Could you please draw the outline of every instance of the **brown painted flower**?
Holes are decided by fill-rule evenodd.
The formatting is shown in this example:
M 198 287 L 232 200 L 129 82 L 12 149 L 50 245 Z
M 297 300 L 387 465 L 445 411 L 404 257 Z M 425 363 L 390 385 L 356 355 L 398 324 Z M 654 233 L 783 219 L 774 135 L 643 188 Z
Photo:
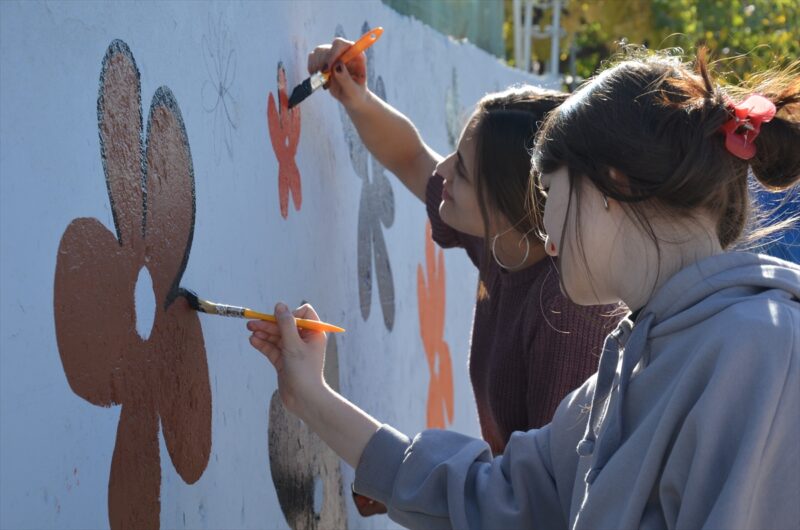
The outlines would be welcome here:
M 108 500 L 111 528 L 158 528 L 160 516 L 160 492 L 159 419 L 169 455 L 177 471 L 187 484 L 197 481 L 208 464 L 211 444 L 211 397 L 203 334 L 197 317 L 177 289 L 190 254 L 195 215 L 194 177 L 188 140 L 179 107 L 168 87 L 160 87 L 152 98 L 144 143 L 139 72 L 127 44 L 116 39 L 109 47 L 103 60 L 97 109 L 102 161 L 116 230 L 116 237 L 95 218 L 75 218 L 61 238 L 55 271 L 54 308 L 58 348 L 69 385 L 76 394 L 98 406 L 122 405 L 110 474 Z M 142 267 L 150 273 L 156 304 L 153 326 L 146 340 L 137 333 L 134 291 Z

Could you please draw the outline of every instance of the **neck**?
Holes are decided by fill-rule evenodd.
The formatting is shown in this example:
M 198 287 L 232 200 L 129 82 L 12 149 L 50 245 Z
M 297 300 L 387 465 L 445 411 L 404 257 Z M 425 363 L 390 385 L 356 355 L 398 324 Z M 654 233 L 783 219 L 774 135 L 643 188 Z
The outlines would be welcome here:
M 673 276 L 681 270 L 694 263 L 723 252 L 715 232 L 707 227 L 707 223 L 699 222 L 694 227 L 682 226 L 680 232 L 673 230 L 668 237 L 659 237 L 660 256 L 651 240 L 638 248 L 638 256 L 628 256 L 629 263 L 643 263 L 643 267 L 626 267 L 622 273 L 626 276 L 620 280 L 622 294 L 620 298 L 632 312 L 645 306 L 656 292 Z M 645 248 L 643 260 L 641 248 Z
M 529 235 L 527 236 L 515 230 L 512 230 L 498 237 L 494 249 L 498 259 L 505 265 L 509 266 L 508 270 L 513 272 L 525 269 L 541 261 L 546 255 L 543 244 L 537 239 Z M 524 238 L 527 237 L 527 245 Z

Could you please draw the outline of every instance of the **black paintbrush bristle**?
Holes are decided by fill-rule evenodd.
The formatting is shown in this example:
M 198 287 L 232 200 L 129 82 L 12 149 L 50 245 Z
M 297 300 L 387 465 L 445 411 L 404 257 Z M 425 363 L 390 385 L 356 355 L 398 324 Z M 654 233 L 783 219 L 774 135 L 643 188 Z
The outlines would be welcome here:
M 307 78 L 307 79 L 293 89 L 288 101 L 288 108 L 290 109 L 298 104 L 308 97 L 313 91 L 311 82 L 311 78 Z
M 208 309 L 213 309 L 213 305 L 206 301 L 199 298 L 194 291 L 181 287 L 179 290 L 179 295 L 185 298 L 191 308 L 197 311 L 207 313 L 214 313 L 214 311 Z
M 179 295 L 184 297 L 187 301 L 190 307 L 195 310 L 200 310 L 200 306 L 199 299 L 195 292 L 189 289 L 184 288 L 180 287 L 178 291 Z

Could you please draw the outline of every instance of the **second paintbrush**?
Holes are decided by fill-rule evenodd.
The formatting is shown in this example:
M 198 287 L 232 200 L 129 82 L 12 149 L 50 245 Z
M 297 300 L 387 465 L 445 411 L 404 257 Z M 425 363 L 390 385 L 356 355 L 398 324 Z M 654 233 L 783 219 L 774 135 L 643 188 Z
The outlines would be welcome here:
M 294 88 L 288 100 L 288 108 L 292 108 L 304 100 L 319 88 L 325 86 L 329 79 L 331 74 L 330 69 L 329 70 L 316 72 L 300 84 Z M 363 35 L 346 50 L 336 61 L 346 65 L 346 64 L 354 59 L 361 53 L 377 41 L 383 33 L 383 27 L 376 27 Z
M 180 292 L 186 299 L 191 307 L 197 311 L 209 314 L 214 314 L 224 316 L 262 320 L 272 322 L 277 322 L 277 318 L 273 315 L 257 312 L 247 308 L 216 303 L 201 299 L 192 290 L 181 288 Z M 314 320 L 295 318 L 296 327 L 303 329 L 309 329 L 317 331 L 332 332 L 344 332 L 346 329 L 327 323 Z

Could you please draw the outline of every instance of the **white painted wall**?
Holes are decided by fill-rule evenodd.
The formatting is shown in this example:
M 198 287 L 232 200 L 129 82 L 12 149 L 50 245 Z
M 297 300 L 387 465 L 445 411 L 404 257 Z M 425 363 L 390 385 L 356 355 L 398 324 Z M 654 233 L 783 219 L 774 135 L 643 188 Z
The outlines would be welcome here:
M 53 316 L 53 285 L 57 247 L 66 227 L 76 217 L 94 217 L 114 231 L 99 150 L 97 113 L 98 81 L 103 55 L 114 38 L 127 42 L 140 69 L 144 116 L 157 86 L 168 85 L 179 103 L 190 142 L 196 182 L 196 218 L 192 250 L 182 283 L 207 297 L 267 310 L 279 299 L 295 305 L 304 299 L 312 301 L 325 319 L 348 328 L 338 339 L 341 391 L 374 416 L 412 434 L 424 428 L 429 374 L 420 338 L 416 289 L 416 267 L 424 262 L 425 208 L 390 174 L 395 201 L 395 223 L 384 231 L 394 277 L 397 316 L 391 333 L 384 326 L 375 289 L 370 317 L 365 323 L 359 309 L 356 270 L 356 229 L 361 182 L 350 163 L 338 104 L 326 93 L 315 94 L 301 105 L 302 129 L 296 161 L 302 178 L 303 207 L 282 219 L 278 206 L 277 163 L 269 139 L 266 120 L 267 95 L 276 92 L 276 65 L 283 62 L 290 88 L 304 79 L 306 55 L 315 44 L 330 41 L 339 24 L 350 39 L 358 36 L 365 21 L 385 28 L 370 65 L 385 83 L 387 99 L 414 121 L 430 145 L 441 153 L 449 152 L 447 108 L 464 111 L 483 94 L 529 78 L 469 44 L 459 44 L 377 2 L 57 3 L 3 1 L 0 12 L 0 528 L 107 528 L 107 490 L 120 408 L 95 407 L 75 394 L 68 385 L 56 343 Z M 243 321 L 201 315 L 212 394 L 212 453 L 201 480 L 189 486 L 177 475 L 161 440 L 161 523 L 164 528 L 286 528 L 270 473 L 267 443 L 269 404 L 277 382 L 272 366 L 248 345 Z M 477 435 L 477 420 L 467 370 L 467 355 L 477 274 L 462 251 L 446 251 L 447 296 L 445 337 L 453 358 L 456 409 L 453 429 Z M 204 60 L 203 40 L 226 28 L 237 65 L 227 96 L 234 126 L 203 108 L 203 85 L 211 79 Z M 361 520 L 347 497 L 350 528 L 384 528 L 393 524 L 383 516 Z M 347 493 L 353 471 L 342 465 Z

